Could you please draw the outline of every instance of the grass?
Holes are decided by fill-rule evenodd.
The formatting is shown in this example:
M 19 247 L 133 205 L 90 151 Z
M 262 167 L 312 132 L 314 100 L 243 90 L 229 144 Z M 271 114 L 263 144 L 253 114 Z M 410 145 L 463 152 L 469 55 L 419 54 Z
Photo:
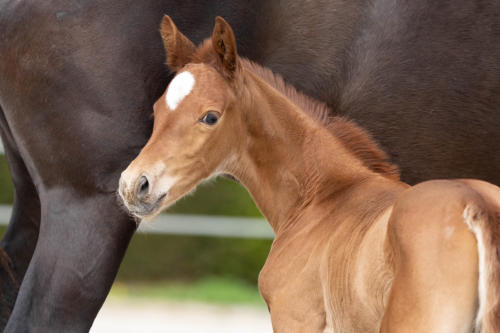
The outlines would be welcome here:
M 198 186 L 196 191 L 178 201 L 173 207 L 169 208 L 168 212 L 172 213 L 187 214 L 222 215 L 256 217 L 262 216 L 249 194 L 244 187 L 232 180 L 222 177 L 218 177 L 217 179 L 202 183 Z
M 256 285 L 258 274 L 266 259 L 272 242 L 271 240 L 227 238 L 195 236 L 144 234 L 135 234 L 119 270 L 117 281 L 127 282 L 142 281 L 150 283 L 155 283 L 159 281 L 198 281 L 204 278 L 214 276 L 231 280 L 239 280 L 252 285 Z
M 230 304 L 242 304 L 247 305 L 262 306 L 264 303 L 256 287 L 237 280 L 211 277 L 192 282 L 180 282 L 130 283 L 114 283 L 109 297 L 113 298 L 142 300 L 146 299 L 155 301 L 168 300 L 187 302 L 200 302 L 225 305 Z
M 6 157 L 0 153 L 0 204 L 8 204 L 12 203 L 14 191 L 13 190 L 13 185 L 10 177 Z

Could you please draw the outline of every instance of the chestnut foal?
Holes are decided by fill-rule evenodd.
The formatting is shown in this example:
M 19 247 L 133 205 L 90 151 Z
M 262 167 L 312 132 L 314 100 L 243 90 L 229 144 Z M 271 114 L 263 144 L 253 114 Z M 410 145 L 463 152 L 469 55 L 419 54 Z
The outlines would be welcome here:
M 351 122 L 338 118 L 328 119 L 326 107 L 297 92 L 268 70 L 238 57 L 233 29 L 222 19 L 217 17 L 212 37 L 197 48 L 179 31 L 169 17 L 164 16 L 161 31 L 170 69 L 178 73 L 154 107 L 154 127 L 152 136 L 139 155 L 122 174 L 119 192 L 130 212 L 141 218 L 153 217 L 190 191 L 204 179 L 220 174 L 231 174 L 247 188 L 273 228 L 276 236 L 267 261 L 259 276 L 259 289 L 269 307 L 275 332 L 499 332 L 499 224 L 500 190 L 496 186 L 476 180 L 440 180 L 427 182 L 411 187 L 399 181 L 397 170 L 365 132 Z

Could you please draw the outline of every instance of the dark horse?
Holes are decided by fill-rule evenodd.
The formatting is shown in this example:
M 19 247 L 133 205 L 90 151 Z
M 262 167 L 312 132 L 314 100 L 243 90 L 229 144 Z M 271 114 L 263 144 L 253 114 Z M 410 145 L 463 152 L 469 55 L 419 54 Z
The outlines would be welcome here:
M 270 1 L 74 0 L 0 0 L 0 128 L 16 191 L 13 217 L 2 243 L 1 307 L 2 321 L 7 332 L 42 331 L 88 331 L 108 292 L 136 224 L 119 205 L 115 194 L 119 176 L 150 136 L 152 105 L 162 92 L 171 77 L 164 66 L 163 50 L 158 28 L 162 15 L 167 12 L 191 40 L 197 43 L 209 34 L 216 14 L 225 17 L 236 31 L 240 54 L 273 69 L 299 89 L 328 104 L 336 113 L 349 116 L 369 130 L 400 166 L 404 180 L 411 183 L 430 178 L 468 177 L 484 179 L 500 185 L 500 156 L 496 151 L 500 137 L 500 20 L 500 2 L 494 0 L 414 1 L 369 0 L 351 1 Z

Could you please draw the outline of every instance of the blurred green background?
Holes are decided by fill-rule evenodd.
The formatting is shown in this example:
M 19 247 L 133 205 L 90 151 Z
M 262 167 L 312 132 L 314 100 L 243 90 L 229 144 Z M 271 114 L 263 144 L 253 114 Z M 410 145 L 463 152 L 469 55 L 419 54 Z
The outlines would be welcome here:
M 136 233 L 133 238 L 120 269 L 112 294 L 136 297 L 164 297 L 182 300 L 196 300 L 214 302 L 230 302 L 257 303 L 261 302 L 256 286 L 259 272 L 264 263 L 272 241 L 268 239 L 227 238 Z M 234 181 L 223 178 L 200 185 L 195 193 L 181 200 L 169 210 L 169 213 L 261 217 L 260 213 L 245 189 Z M 5 156 L 0 154 L 0 204 L 12 204 L 13 190 Z M 0 228 L 1 235 L 5 231 L 5 227 Z

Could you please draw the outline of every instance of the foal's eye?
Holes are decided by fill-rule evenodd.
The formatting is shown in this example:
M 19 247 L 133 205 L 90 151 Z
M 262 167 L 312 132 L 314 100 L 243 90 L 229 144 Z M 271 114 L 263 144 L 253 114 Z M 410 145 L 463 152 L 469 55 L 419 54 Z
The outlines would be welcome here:
M 220 117 L 220 113 L 216 111 L 208 111 L 203 117 L 199 119 L 199 121 L 208 125 L 212 126 L 216 124 Z

